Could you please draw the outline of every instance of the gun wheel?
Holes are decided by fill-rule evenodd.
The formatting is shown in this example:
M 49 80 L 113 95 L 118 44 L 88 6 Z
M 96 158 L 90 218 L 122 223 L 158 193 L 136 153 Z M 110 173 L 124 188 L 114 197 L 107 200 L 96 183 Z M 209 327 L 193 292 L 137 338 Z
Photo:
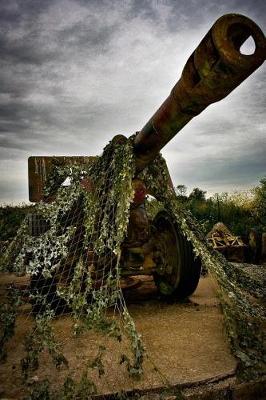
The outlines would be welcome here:
M 184 299 L 194 292 L 199 282 L 201 267 L 201 263 L 199 258 L 195 258 L 191 244 L 184 236 L 181 232 L 177 224 L 173 222 L 173 217 L 165 210 L 159 212 L 153 220 L 155 250 L 155 255 L 156 271 L 154 274 L 154 280 L 162 296 L 171 299 Z

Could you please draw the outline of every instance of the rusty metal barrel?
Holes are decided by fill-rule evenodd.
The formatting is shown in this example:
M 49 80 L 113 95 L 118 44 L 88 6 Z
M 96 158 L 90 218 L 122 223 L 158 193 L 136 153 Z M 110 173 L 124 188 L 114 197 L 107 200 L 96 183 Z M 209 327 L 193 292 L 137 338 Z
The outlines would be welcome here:
M 161 149 L 194 117 L 201 113 L 207 106 L 224 98 L 259 67 L 265 61 L 266 51 L 266 41 L 263 32 L 251 19 L 239 14 L 227 14 L 218 19 L 189 58 L 184 68 L 180 79 L 173 88 L 169 96 L 137 135 L 136 134 L 134 149 L 136 157 L 136 167 L 139 172 L 151 163 Z M 254 53 L 249 55 L 242 54 L 240 50 L 241 46 L 251 35 L 256 45 Z

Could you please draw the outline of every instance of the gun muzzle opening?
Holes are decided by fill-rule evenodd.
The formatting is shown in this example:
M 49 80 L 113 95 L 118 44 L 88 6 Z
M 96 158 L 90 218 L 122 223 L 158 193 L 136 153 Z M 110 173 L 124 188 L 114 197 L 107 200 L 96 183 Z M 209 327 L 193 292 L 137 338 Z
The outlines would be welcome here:
M 256 45 L 254 40 L 252 36 L 249 36 L 246 41 L 243 42 L 239 50 L 241 54 L 246 55 L 250 55 L 254 54 L 256 49 Z
M 147 166 L 156 156 L 161 149 L 193 118 L 199 114 L 212 103 L 222 100 L 238 86 L 264 62 L 266 53 L 266 42 L 263 32 L 253 21 L 243 15 L 235 14 L 227 14 L 218 19 L 189 58 L 183 70 L 181 77 L 171 91 L 170 95 L 136 136 L 134 148 L 136 157 L 136 169 L 138 173 Z M 250 36 L 255 41 L 255 48 L 253 54 L 245 54 L 241 53 L 241 47 Z
M 212 28 L 212 38 L 216 48 L 224 62 L 234 69 L 249 71 L 248 75 L 251 73 L 261 65 L 265 59 L 266 53 L 266 42 L 264 34 L 257 24 L 245 16 L 236 14 L 228 14 L 218 19 Z M 253 51 L 249 50 L 248 54 L 244 51 L 242 51 L 242 48 L 249 39 L 253 46 Z
M 250 55 L 255 53 L 257 46 L 255 41 L 252 35 L 252 32 L 244 26 L 240 24 L 233 24 L 233 25 L 229 27 L 228 33 L 228 37 L 232 44 L 235 49 L 236 50 L 240 52 L 240 54 L 247 55 L 241 51 L 242 46 L 247 42 L 250 37 L 253 41 L 254 47 L 253 51 Z

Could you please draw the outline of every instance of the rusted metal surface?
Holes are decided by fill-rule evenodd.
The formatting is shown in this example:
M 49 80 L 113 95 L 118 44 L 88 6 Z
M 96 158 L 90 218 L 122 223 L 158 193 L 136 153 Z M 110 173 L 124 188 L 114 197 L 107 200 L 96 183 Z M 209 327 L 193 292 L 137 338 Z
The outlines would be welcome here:
M 240 15 L 230 14 L 219 18 L 189 58 L 185 66 L 180 79 L 171 91 L 170 95 L 150 120 L 136 136 L 134 147 L 137 173 L 152 162 L 162 147 L 195 116 L 205 109 L 209 105 L 224 98 L 256 69 L 261 65 L 265 58 L 265 38 L 259 27 L 252 20 Z M 153 233 L 145 209 L 145 198 L 147 193 L 153 195 L 140 179 L 135 178 L 132 183 L 135 193 L 133 201 L 131 205 L 127 236 L 122 246 L 122 256 L 123 272 L 131 274 L 144 272 L 150 274 L 156 270 L 159 275 L 165 276 L 164 285 L 169 284 L 174 290 L 178 283 L 180 265 L 192 265 L 192 259 L 189 248 L 184 239 L 173 226 L 168 216 L 153 226 Z M 30 201 L 53 201 L 54 193 L 47 199 L 44 194 L 44 188 L 48 177 L 55 165 L 60 166 L 91 163 L 96 158 L 83 156 L 69 157 L 59 156 L 49 157 L 35 156 L 29 158 L 29 195 Z M 229 259 L 238 260 L 244 256 L 244 246 L 237 237 L 233 237 L 231 233 L 226 232 L 222 236 L 215 234 L 208 239 L 217 250 L 224 252 Z M 239 51 L 242 44 L 249 36 L 253 36 L 256 46 L 254 55 L 244 55 Z M 80 183 L 84 190 L 95 191 L 94 183 L 86 176 Z M 126 142 L 127 138 L 122 135 L 117 135 L 111 141 L 116 146 Z M 78 237 L 82 237 L 82 213 L 76 225 L 81 227 L 77 232 Z M 98 270 L 106 259 L 106 254 L 102 260 L 100 256 L 95 258 Z M 34 235 L 40 232 L 40 222 L 37 218 Z M 62 184 L 65 177 L 60 181 L 56 183 L 56 188 Z M 65 265 L 73 265 L 72 259 Z M 70 251 L 71 258 L 76 251 Z M 167 173 L 169 179 L 171 183 L 170 173 Z
M 29 200 L 32 202 L 38 202 L 45 199 L 43 191 L 48 177 L 52 169 L 55 164 L 61 166 L 77 164 L 87 164 L 92 162 L 96 158 L 89 156 L 31 156 L 28 160 L 28 171 L 29 193 Z
M 266 43 L 264 35 L 260 28 L 251 20 L 244 16 L 236 14 L 227 14 L 218 19 L 189 58 L 183 70 L 181 78 L 173 88 L 169 96 L 148 122 L 136 136 L 134 149 L 136 157 L 136 169 L 137 173 L 151 163 L 161 149 L 194 117 L 202 112 L 207 106 L 224 98 L 261 65 L 265 59 L 266 49 Z M 43 199 L 43 189 L 47 175 L 55 159 L 63 164 L 76 162 L 80 163 L 89 162 L 93 157 L 45 157 L 29 157 L 29 201 L 37 202 Z M 245 55 L 240 52 L 240 47 L 249 36 L 253 37 L 256 47 L 254 54 L 250 55 Z M 126 139 L 123 135 L 118 135 L 112 139 L 118 143 L 123 143 Z
M 244 16 L 236 14 L 227 14 L 218 19 L 189 58 L 183 70 L 181 78 L 173 88 L 169 96 L 148 122 L 136 136 L 135 141 L 136 167 L 139 172 L 148 165 L 156 156 L 161 149 L 194 117 L 202 112 L 207 106 L 224 98 L 261 65 L 265 59 L 266 43 L 264 35 L 260 28 L 251 20 Z M 256 47 L 254 54 L 250 55 L 245 55 L 240 52 L 240 48 L 249 36 L 253 37 Z

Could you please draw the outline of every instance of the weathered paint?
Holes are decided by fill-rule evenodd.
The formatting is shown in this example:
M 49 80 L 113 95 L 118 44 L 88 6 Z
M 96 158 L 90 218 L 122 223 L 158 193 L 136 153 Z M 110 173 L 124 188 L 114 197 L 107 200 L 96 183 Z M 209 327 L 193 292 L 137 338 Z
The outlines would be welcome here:
M 189 58 L 184 68 L 180 79 L 173 88 L 169 96 L 148 122 L 136 136 L 135 142 L 136 166 L 138 173 L 149 164 L 163 147 L 194 117 L 202 112 L 207 106 L 224 98 L 260 66 L 264 62 L 266 53 L 266 43 L 264 35 L 260 28 L 251 20 L 244 16 L 236 14 L 227 14 L 218 19 Z M 249 36 L 253 37 L 256 47 L 254 54 L 250 55 L 245 55 L 240 52 L 240 48 Z

